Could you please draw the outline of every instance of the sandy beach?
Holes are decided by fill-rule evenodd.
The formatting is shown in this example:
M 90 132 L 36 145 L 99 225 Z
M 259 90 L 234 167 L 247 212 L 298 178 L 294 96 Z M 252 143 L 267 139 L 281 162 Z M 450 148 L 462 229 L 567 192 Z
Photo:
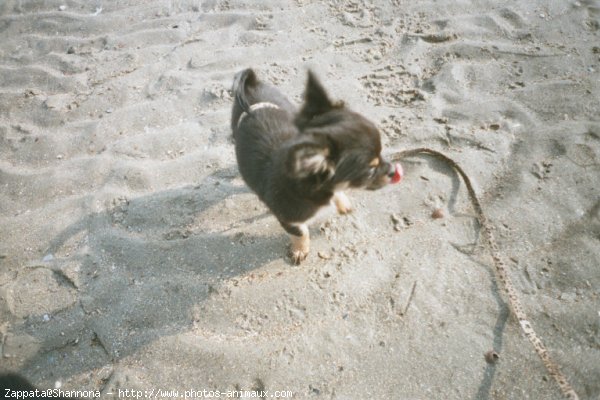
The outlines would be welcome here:
M 305 263 L 294 267 L 285 255 L 288 238 L 276 220 L 245 185 L 237 169 L 230 128 L 231 86 L 235 72 L 249 66 L 300 105 L 308 69 L 315 71 L 330 94 L 375 122 L 381 131 L 385 154 L 417 147 L 435 148 L 458 162 L 471 177 L 531 323 L 582 399 L 600 399 L 600 0 L 527 1 L 449 0 L 290 1 L 263 0 L 60 0 L 7 0 L 0 2 L 0 372 L 18 371 L 40 387 L 92 391 L 107 399 L 126 398 L 124 389 L 163 399 L 176 390 L 179 398 L 200 398 L 198 392 L 253 390 L 295 399 L 561 399 L 561 392 L 511 315 L 464 186 L 449 166 L 426 156 L 404 161 L 404 181 L 375 192 L 349 191 L 355 210 L 347 217 L 330 212 L 311 225 L 312 249 Z M 485 354 L 493 349 L 499 356 L 497 363 L 486 363 Z

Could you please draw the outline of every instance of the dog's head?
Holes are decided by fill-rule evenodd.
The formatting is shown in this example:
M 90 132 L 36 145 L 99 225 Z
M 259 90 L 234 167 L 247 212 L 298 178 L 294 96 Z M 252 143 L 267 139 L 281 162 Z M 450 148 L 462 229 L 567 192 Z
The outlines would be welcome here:
M 355 188 L 378 189 L 389 183 L 400 181 L 401 173 L 399 167 L 394 167 L 380 156 L 382 149 L 379 131 L 373 123 L 359 114 L 346 108 L 342 102 L 332 102 L 323 87 L 313 73 L 309 71 L 303 107 L 295 119 L 295 123 L 302 133 L 298 142 L 293 145 L 289 154 L 288 170 L 300 177 L 318 176 L 319 182 L 329 181 L 333 190 L 340 190 L 346 187 Z

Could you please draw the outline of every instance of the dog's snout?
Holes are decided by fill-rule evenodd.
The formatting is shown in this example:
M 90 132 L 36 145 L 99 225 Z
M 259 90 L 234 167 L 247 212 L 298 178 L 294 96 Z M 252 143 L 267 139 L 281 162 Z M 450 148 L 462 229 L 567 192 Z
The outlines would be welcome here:
M 396 172 L 395 166 L 391 164 L 386 162 L 387 166 L 387 175 L 389 178 L 393 178 Z

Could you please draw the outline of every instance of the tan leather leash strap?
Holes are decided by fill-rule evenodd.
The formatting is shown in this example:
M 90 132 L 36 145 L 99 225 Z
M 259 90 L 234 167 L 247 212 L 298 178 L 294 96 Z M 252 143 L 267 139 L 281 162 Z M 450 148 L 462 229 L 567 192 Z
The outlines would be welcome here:
M 427 148 L 417 148 L 394 153 L 391 159 L 395 161 L 421 154 L 428 154 L 445 162 L 453 168 L 462 178 L 467 188 L 470 199 L 475 210 L 493 259 L 498 278 L 502 284 L 508 298 L 510 307 L 514 314 L 518 320 L 522 330 L 533 346 L 535 350 L 543 362 L 548 372 L 558 384 L 563 394 L 567 399 L 578 400 L 579 398 L 575 391 L 561 371 L 557 364 L 551 357 L 547 349 L 533 328 L 526 314 L 508 273 L 508 269 L 502 258 L 497 244 L 493 235 L 491 226 L 484 213 L 473 187 L 470 179 L 460 166 L 452 159 L 437 151 Z

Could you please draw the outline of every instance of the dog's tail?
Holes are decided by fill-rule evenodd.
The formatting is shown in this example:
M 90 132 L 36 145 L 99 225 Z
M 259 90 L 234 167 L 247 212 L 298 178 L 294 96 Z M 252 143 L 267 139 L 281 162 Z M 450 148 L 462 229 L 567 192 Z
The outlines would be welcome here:
M 232 90 L 235 100 L 240 107 L 243 111 L 250 115 L 251 114 L 250 105 L 248 99 L 246 95 L 247 87 L 256 85 L 257 80 L 256 75 L 252 69 L 248 68 L 240 72 L 235 75 Z

